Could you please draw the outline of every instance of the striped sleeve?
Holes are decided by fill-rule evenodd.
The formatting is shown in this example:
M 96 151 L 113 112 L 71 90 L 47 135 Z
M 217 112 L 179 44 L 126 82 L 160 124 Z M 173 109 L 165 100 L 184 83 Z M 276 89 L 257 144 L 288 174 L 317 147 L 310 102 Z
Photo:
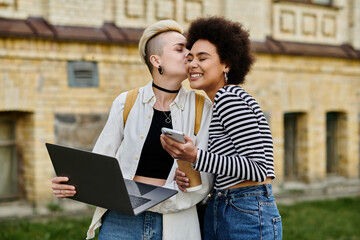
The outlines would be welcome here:
M 251 102 L 247 101 L 235 94 L 228 92 L 224 92 L 216 99 L 214 109 L 214 118 L 217 117 L 217 122 L 210 127 L 213 128 L 223 128 L 225 132 L 229 135 L 232 143 L 235 148 L 236 154 L 231 156 L 222 155 L 211 152 L 200 150 L 198 162 L 195 167 L 196 170 L 203 171 L 225 176 L 233 177 L 233 178 L 260 182 L 265 181 L 267 175 L 267 171 L 265 153 L 265 148 L 261 134 L 260 127 Z M 225 143 L 218 141 L 212 143 L 212 149 L 217 149 L 226 148 Z M 254 105 L 258 106 L 255 101 Z

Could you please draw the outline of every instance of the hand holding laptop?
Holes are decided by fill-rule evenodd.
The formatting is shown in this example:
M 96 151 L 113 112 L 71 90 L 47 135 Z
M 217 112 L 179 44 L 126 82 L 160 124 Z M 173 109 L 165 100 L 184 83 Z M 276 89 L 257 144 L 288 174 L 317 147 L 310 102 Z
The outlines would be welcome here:
M 52 187 L 54 194 L 58 197 L 63 198 L 67 197 L 74 200 L 131 215 L 137 215 L 162 202 L 176 194 L 177 190 L 152 185 L 134 181 L 123 177 L 118 160 L 114 157 L 99 154 L 91 152 L 49 143 L 45 143 L 56 173 L 59 177 L 52 178 Z
M 68 177 L 54 177 L 52 180 L 52 185 L 53 193 L 57 196 L 55 197 L 62 198 L 71 197 L 75 195 L 76 194 L 76 190 L 74 186 L 65 184 L 63 183 L 69 181 Z

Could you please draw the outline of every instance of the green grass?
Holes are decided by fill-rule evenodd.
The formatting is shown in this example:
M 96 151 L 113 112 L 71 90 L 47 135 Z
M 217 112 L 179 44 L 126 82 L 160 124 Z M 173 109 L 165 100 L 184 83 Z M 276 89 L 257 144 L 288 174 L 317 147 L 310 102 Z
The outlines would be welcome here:
M 282 216 L 284 240 L 360 240 L 360 197 L 354 198 L 343 198 L 339 199 L 298 203 L 290 206 L 283 205 L 279 205 L 279 210 Z M 69 239 L 74 240 L 79 239 L 85 239 L 87 230 L 91 220 L 89 216 L 81 218 L 63 218 L 44 220 L 22 220 L 0 221 L 0 240 L 7 240 L 30 239 L 33 240 L 60 240 Z
M 359 240 L 360 238 L 360 197 L 355 198 L 343 198 L 335 200 L 331 200 L 310 202 L 303 202 L 288 206 L 279 205 L 279 210 L 282 217 L 283 231 L 283 239 L 288 240 L 294 239 L 299 240 Z
M 22 239 L 35 240 L 75 240 L 79 239 L 84 240 L 86 237 L 86 233 L 88 228 L 91 221 L 91 217 L 74 218 L 62 217 L 57 219 L 45 220 L 31 220 L 16 220 L 0 222 L 0 240 L 18 240 Z

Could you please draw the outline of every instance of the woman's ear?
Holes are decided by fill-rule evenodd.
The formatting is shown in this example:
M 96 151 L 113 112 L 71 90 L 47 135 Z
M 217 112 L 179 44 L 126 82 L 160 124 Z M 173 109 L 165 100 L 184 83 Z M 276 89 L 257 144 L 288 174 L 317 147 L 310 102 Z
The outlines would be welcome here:
M 160 68 L 158 67 L 162 64 L 161 63 L 160 59 L 158 55 L 152 55 L 150 56 L 150 60 L 151 64 L 155 67 L 153 68 Z
M 231 70 L 231 66 L 230 68 L 228 65 L 226 65 L 223 72 L 227 72 L 227 73 Z
M 225 67 L 225 69 L 228 73 L 231 69 L 231 65 L 230 64 L 226 64 Z

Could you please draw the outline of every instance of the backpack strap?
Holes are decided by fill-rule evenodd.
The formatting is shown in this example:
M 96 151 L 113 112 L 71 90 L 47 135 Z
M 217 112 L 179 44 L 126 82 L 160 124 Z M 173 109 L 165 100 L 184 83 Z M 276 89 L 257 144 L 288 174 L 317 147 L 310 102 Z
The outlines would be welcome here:
M 123 118 L 124 128 L 129 114 L 136 100 L 138 94 L 139 88 L 136 88 L 129 91 L 128 91 L 125 102 L 123 114 Z
M 195 106 L 195 122 L 194 133 L 196 136 L 199 131 L 201 124 L 202 115 L 205 98 L 203 95 L 196 93 Z

